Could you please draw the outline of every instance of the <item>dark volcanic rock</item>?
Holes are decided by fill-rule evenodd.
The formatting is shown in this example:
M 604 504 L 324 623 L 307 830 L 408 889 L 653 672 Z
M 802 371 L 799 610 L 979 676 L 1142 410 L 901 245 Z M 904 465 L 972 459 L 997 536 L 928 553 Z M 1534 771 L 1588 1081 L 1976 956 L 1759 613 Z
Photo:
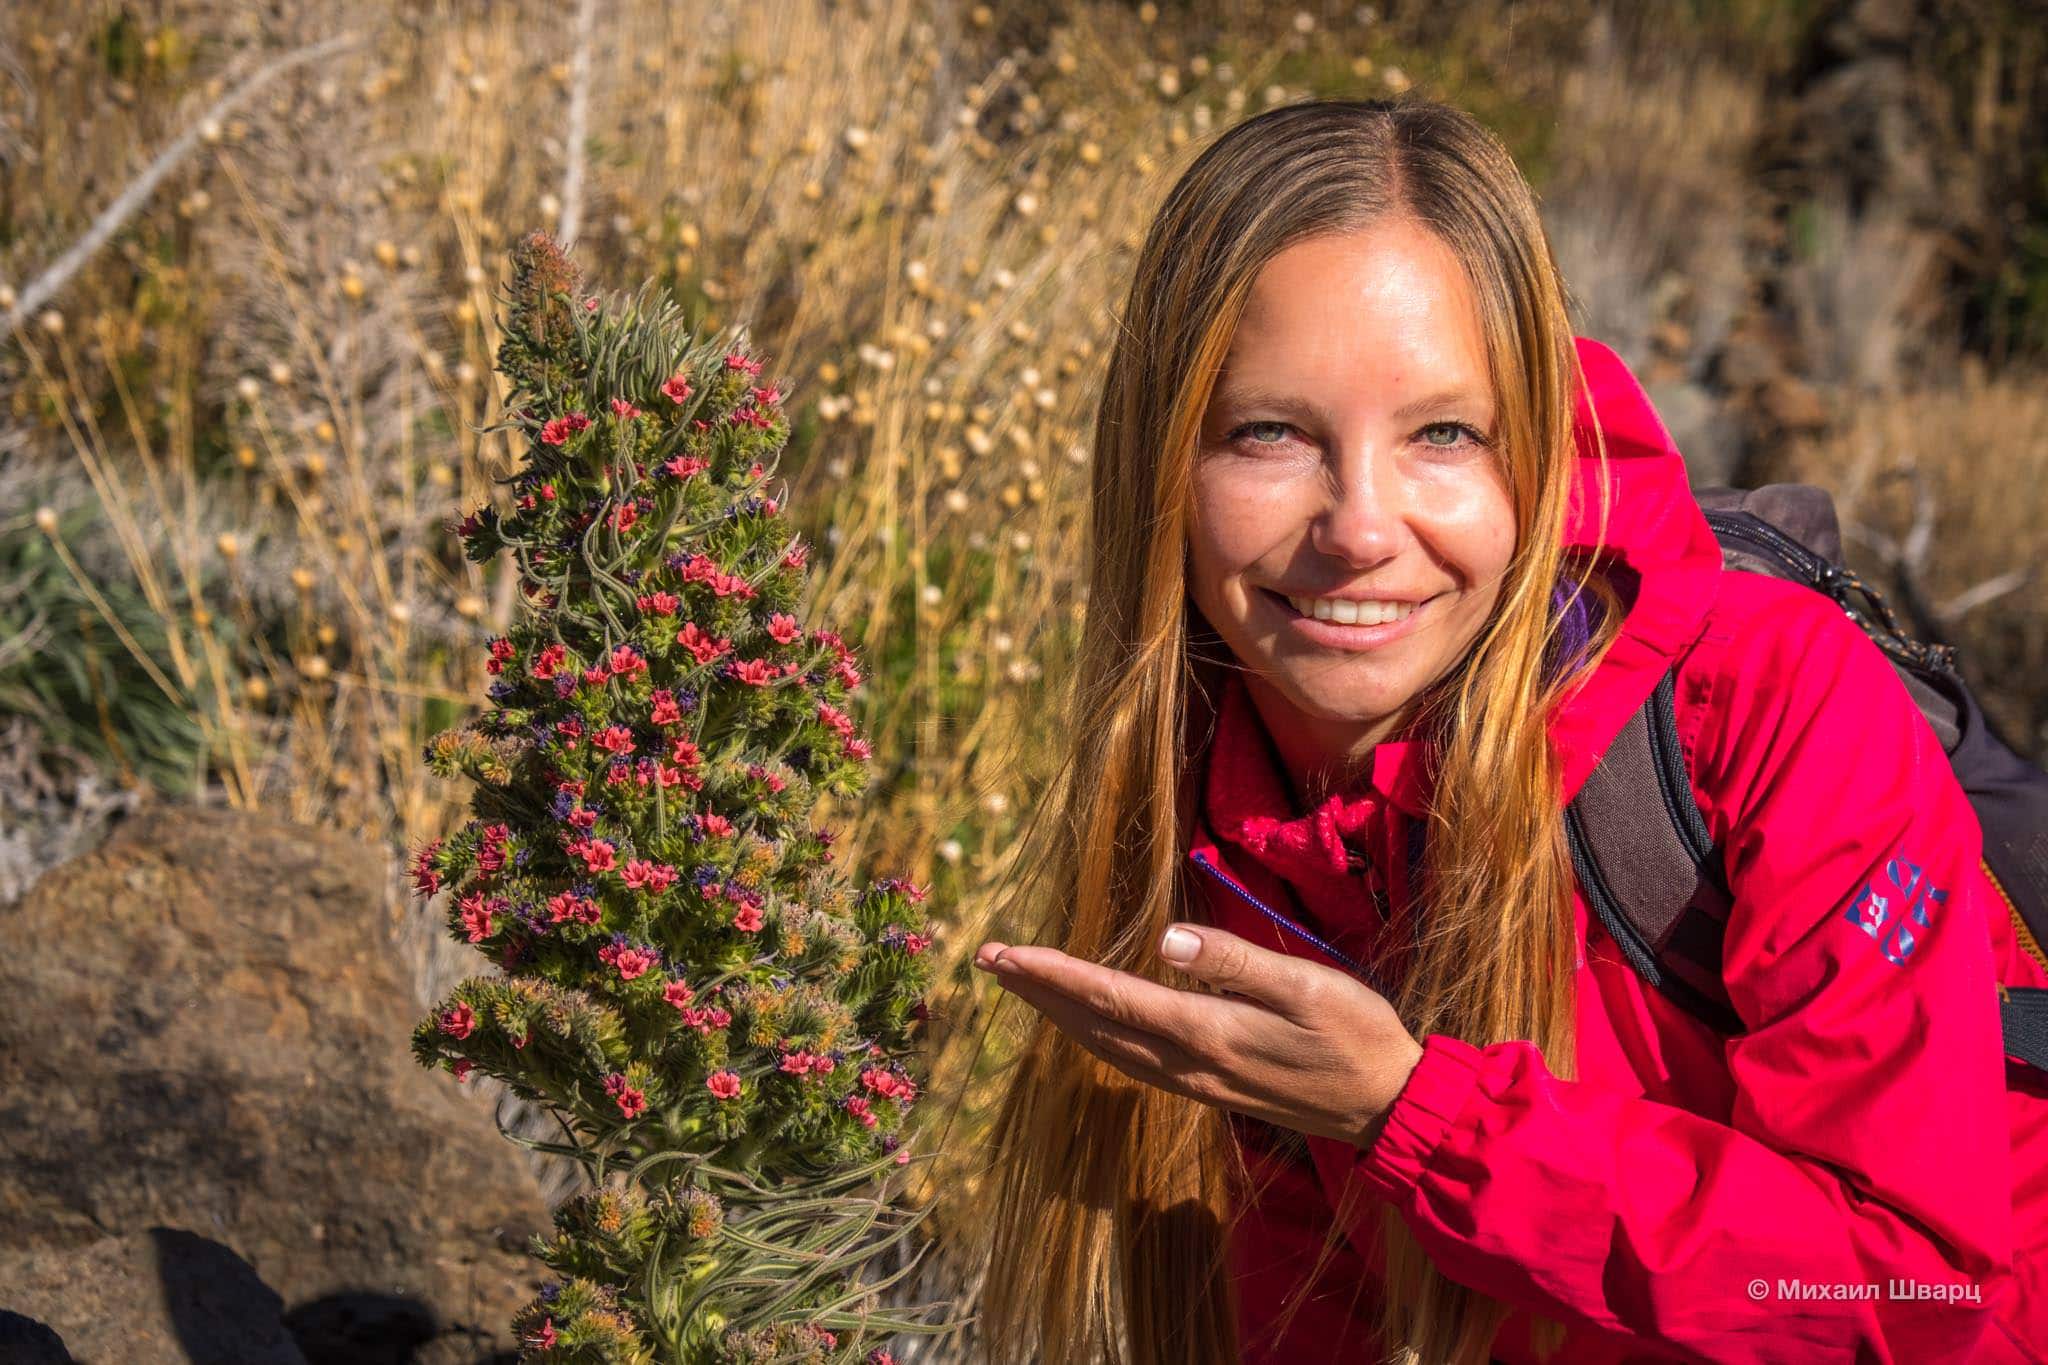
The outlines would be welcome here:
M 0 1281 L 0 1309 L 37 1316 L 11 1301 L 24 1274 L 98 1255 L 138 1269 L 144 1229 L 179 1229 L 231 1249 L 283 1300 L 284 1318 L 310 1361 L 472 1360 L 512 1348 L 508 1321 L 545 1274 L 522 1250 L 527 1236 L 548 1226 L 545 1204 L 522 1151 L 498 1134 L 486 1105 L 447 1076 L 418 1068 L 407 1047 L 419 1009 L 389 946 L 385 855 L 350 839 L 266 817 L 167 807 L 125 823 L 105 846 L 46 875 L 0 917 L 0 1246 L 10 1249 Z
M 188 1232 L 156 1228 L 72 1247 L 0 1251 L 0 1295 L 8 1306 L 0 1315 L 0 1362 L 96 1365 L 103 1362 L 187 1360 L 210 1365 L 308 1365 L 284 1324 L 280 1297 L 233 1250 Z

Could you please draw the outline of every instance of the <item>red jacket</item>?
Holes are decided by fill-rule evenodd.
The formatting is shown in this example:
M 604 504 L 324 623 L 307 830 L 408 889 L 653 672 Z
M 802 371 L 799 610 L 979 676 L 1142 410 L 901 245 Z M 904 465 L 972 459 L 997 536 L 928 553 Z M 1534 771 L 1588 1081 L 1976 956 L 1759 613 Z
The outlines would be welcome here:
M 1577 342 L 1608 444 L 1614 507 L 1598 541 L 1586 403 L 1579 403 L 1580 481 L 1567 543 L 1603 547 L 1639 581 L 1616 644 L 1555 722 L 1567 800 L 1674 659 L 1681 738 L 1696 792 L 1733 890 L 1723 975 L 1746 1032 L 1725 1041 L 1640 979 L 1577 895 L 1577 1080 L 1559 1080 L 1531 1042 L 1473 1043 L 1434 1033 L 1372 1148 L 1312 1137 L 1301 1162 L 1269 1155 L 1235 1123 L 1254 1173 L 1278 1177 L 1262 1198 L 1242 1200 L 1231 1247 L 1247 1362 L 1371 1361 L 1379 1274 L 1378 1201 L 1390 1201 L 1444 1274 L 1516 1307 L 1492 1345 L 1498 1361 L 1531 1363 L 1530 1313 L 1563 1321 L 1570 1333 L 1556 1361 L 2043 1361 L 2048 1338 L 2048 1091 L 2038 1074 L 2004 1059 L 1993 981 L 2048 985 L 2048 974 L 2015 943 L 2007 911 L 1980 866 L 1981 831 L 1936 739 L 1880 650 L 1823 596 L 1763 575 L 1726 571 L 1676 448 L 1632 375 L 1605 345 Z M 1412 739 L 1380 744 L 1368 779 L 1300 815 L 1243 684 L 1233 676 L 1220 697 L 1192 848 L 1222 875 L 1195 874 L 1198 914 L 1268 949 L 1331 962 L 1248 903 L 1239 889 L 1396 982 L 1408 919 L 1403 838 L 1429 797 L 1428 751 Z M 1320 1244 L 1345 1181 L 1359 1181 L 1369 1197 L 1284 1341 L 1270 1322 Z M 1371 852 L 1369 868 L 1347 867 L 1344 834 Z

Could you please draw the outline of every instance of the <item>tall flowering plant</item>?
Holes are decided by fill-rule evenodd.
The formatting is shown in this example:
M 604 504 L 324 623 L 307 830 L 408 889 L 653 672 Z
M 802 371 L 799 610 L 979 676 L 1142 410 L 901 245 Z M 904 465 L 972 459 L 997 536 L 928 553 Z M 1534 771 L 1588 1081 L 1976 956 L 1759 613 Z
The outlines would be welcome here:
M 481 1070 L 553 1116 L 561 1142 L 506 1136 L 580 1162 L 589 1180 L 531 1249 L 556 1275 L 513 1321 L 527 1362 L 891 1361 L 869 1333 L 936 1332 L 926 1304 L 893 1317 L 876 1312 L 876 1293 L 902 1273 L 861 1284 L 859 1270 L 921 1220 L 892 1201 L 887 1178 L 910 1157 L 900 1138 L 919 1087 L 912 1034 L 925 1016 L 929 929 L 920 889 L 891 877 L 852 891 L 833 867 L 832 834 L 809 820 L 819 793 L 860 794 L 870 753 L 848 711 L 861 667 L 838 633 L 800 624 L 805 551 L 762 486 L 789 433 L 778 388 L 757 382 L 761 365 L 723 333 L 700 343 L 668 300 L 589 297 L 562 248 L 539 232 L 517 244 L 497 366 L 513 387 L 504 424 L 527 450 L 505 511 L 486 506 L 460 523 L 467 557 L 480 563 L 508 551 L 518 567 L 518 620 L 489 646 L 489 708 L 428 745 L 434 771 L 473 780 L 472 820 L 413 856 L 416 893 L 447 892 L 449 930 L 501 969 L 463 981 L 412 1034 L 415 1059 L 464 1080 Z

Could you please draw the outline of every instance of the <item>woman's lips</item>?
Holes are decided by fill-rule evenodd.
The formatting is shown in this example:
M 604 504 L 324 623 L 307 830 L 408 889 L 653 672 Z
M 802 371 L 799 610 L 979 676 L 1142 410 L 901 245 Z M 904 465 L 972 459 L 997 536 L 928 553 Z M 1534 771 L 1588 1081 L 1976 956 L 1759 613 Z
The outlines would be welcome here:
M 1292 628 L 1312 642 L 1328 648 L 1357 651 L 1379 647 L 1408 634 L 1418 619 L 1432 613 L 1441 593 L 1426 599 L 1406 616 L 1395 621 L 1371 625 L 1346 624 L 1333 621 L 1324 621 L 1302 615 L 1285 596 L 1269 589 L 1261 589 L 1278 607 Z

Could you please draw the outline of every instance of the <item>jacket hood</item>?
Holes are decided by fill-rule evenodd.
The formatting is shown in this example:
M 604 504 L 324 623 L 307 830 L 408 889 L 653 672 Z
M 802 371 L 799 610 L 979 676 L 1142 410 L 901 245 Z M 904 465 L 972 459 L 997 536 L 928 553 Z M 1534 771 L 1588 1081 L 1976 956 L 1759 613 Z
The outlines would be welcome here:
M 1602 754 L 1667 671 L 1704 629 L 1723 563 L 1720 546 L 1693 494 L 1685 461 L 1638 381 L 1614 351 L 1603 343 L 1582 336 L 1574 341 L 1586 382 L 1578 396 L 1574 427 L 1578 472 L 1565 526 L 1566 549 L 1596 555 L 1609 569 L 1627 608 L 1617 639 L 1596 668 L 1565 701 L 1553 725 L 1562 757 L 1563 799 L 1569 801 L 1597 765 Z M 1606 445 L 1606 516 L 1602 526 L 1602 467 L 1592 434 L 1596 423 Z
M 1638 381 L 1612 348 L 1583 336 L 1574 341 L 1584 379 L 1575 410 L 1576 476 L 1566 515 L 1564 542 L 1568 552 L 1596 557 L 1619 592 L 1625 612 L 1616 640 L 1594 670 L 1565 698 L 1551 724 L 1561 755 L 1562 798 L 1569 802 L 1619 731 L 1704 627 L 1723 561 L 1719 545 L 1694 496 L 1682 456 Z M 1331 893 L 1342 885 L 1348 861 L 1344 840 L 1364 826 L 1380 800 L 1417 815 L 1427 802 L 1429 747 L 1425 741 L 1397 737 L 1378 745 L 1368 776 L 1334 792 L 1316 809 L 1301 813 L 1239 674 L 1227 671 L 1213 717 L 1193 706 L 1195 724 L 1214 728 L 1201 785 L 1204 824 L 1251 859 L 1307 893 Z M 1205 831 L 1190 849 L 1215 863 L 1217 847 Z M 1593 428 L 1597 425 L 1606 445 L 1604 470 Z

